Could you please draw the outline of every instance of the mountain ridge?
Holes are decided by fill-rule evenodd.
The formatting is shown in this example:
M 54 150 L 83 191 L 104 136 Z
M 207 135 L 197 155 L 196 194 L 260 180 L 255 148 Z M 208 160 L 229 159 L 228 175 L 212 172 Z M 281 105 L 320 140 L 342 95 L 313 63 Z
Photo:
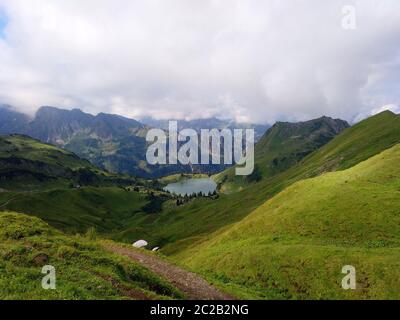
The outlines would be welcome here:
M 146 134 L 151 127 L 136 120 L 113 114 L 100 113 L 96 115 L 86 113 L 79 109 L 66 110 L 54 107 L 46 106 L 40 108 L 33 119 L 8 107 L 2 106 L 0 110 L 0 134 L 25 134 L 47 143 L 51 143 L 75 153 L 81 157 L 89 160 L 95 165 L 105 170 L 116 173 L 135 175 L 144 178 L 157 178 L 177 173 L 205 173 L 212 174 L 225 169 L 226 165 L 191 166 L 175 165 L 158 165 L 152 166 L 148 164 L 145 157 L 148 144 L 145 138 Z M 216 120 L 221 127 L 228 125 L 220 120 Z M 198 120 L 204 127 L 208 120 L 204 120 Z M 244 129 L 252 125 L 242 125 Z M 259 130 L 264 130 L 262 126 L 258 126 Z M 178 126 L 182 127 L 182 123 L 178 122 Z
M 251 183 L 258 182 L 263 179 L 267 179 L 289 168 L 297 163 L 309 154 L 318 149 L 330 141 L 344 130 L 350 126 L 346 121 L 323 116 L 319 118 L 307 121 L 294 123 L 290 122 L 277 122 L 270 128 L 266 132 L 255 146 L 255 171 L 250 177 L 239 177 L 234 174 L 234 167 L 216 175 L 215 178 L 219 185 L 220 190 L 227 193 L 238 191 L 246 187 Z

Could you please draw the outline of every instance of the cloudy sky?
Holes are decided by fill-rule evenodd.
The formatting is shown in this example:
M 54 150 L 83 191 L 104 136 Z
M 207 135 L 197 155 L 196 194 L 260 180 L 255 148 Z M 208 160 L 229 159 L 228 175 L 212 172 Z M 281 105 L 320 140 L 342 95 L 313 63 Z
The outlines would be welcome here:
M 212 116 L 262 123 L 278 120 L 303 120 L 325 115 L 338 117 L 351 121 L 386 108 L 400 112 L 400 0 L 245 0 L 35 0 L 0 0 L 0 103 L 10 104 L 23 111 L 33 113 L 40 105 L 50 105 L 68 108 L 80 108 L 90 113 L 104 112 L 115 113 L 137 118 L 148 116 L 160 118 L 202 118 Z M 355 7 L 355 21 L 350 10 L 348 5 Z

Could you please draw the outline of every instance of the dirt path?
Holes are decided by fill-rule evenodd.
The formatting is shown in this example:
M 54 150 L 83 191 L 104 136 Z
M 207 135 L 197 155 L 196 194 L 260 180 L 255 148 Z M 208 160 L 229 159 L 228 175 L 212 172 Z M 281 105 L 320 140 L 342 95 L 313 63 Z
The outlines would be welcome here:
M 106 245 L 105 248 L 110 251 L 130 258 L 144 266 L 168 281 L 183 292 L 189 300 L 231 300 L 235 298 L 223 293 L 209 284 L 201 277 L 193 273 L 186 271 L 155 256 L 143 253 L 137 250 L 125 248 L 113 245 Z

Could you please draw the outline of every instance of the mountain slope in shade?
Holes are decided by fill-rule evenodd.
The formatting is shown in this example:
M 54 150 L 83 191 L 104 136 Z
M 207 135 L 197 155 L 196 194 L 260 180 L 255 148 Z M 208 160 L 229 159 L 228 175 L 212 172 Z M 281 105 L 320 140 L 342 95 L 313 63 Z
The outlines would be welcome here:
M 25 131 L 27 126 L 31 119 L 27 115 L 14 111 L 11 106 L 5 105 L 0 105 L 0 134 L 6 135 L 7 134 L 22 133 Z
M 90 137 L 104 139 L 113 139 L 121 136 L 136 135 L 143 136 L 147 128 L 136 120 L 125 118 L 120 116 L 101 113 L 95 116 L 85 113 L 78 109 L 74 109 L 70 111 L 51 107 L 42 107 L 37 112 L 34 120 L 29 125 L 29 130 L 33 136 L 43 141 L 55 143 L 62 145 L 66 145 L 73 138 L 77 135 L 85 133 Z
M 72 153 L 38 141 L 29 137 L 20 135 L 12 135 L 10 136 L 0 136 L 0 170 L 1 174 L 0 185 L 5 188 L 20 186 L 27 190 L 43 184 L 52 184 L 73 182 L 78 183 L 81 172 L 94 177 L 101 172 L 97 169 L 86 160 L 81 159 Z
M 347 170 L 325 174 L 316 178 L 299 181 L 263 204 L 244 219 L 226 230 L 215 234 L 211 239 L 180 255 L 190 267 L 224 283 L 234 282 L 233 289 L 242 294 L 258 298 L 312 299 L 399 299 L 400 277 L 400 145 L 397 145 Z M 345 264 L 356 267 L 357 281 L 357 289 L 345 291 L 341 288 L 342 268 Z
M 21 135 L 10 135 L 8 136 L 0 136 L 0 188 L 14 190 L 31 190 L 39 188 L 59 187 L 83 185 L 96 185 L 115 184 L 119 183 L 124 184 L 136 184 L 136 179 L 121 177 L 103 171 L 94 166 L 87 160 L 82 159 L 72 152 L 44 143 L 30 137 Z
M 270 128 L 256 145 L 255 150 L 255 171 L 251 176 L 247 177 L 235 176 L 235 168 L 231 168 L 219 174 L 215 177 L 216 181 L 220 183 L 220 189 L 224 192 L 238 191 L 250 183 L 258 182 L 263 179 L 266 179 L 286 170 L 297 163 L 306 156 L 327 143 L 349 126 L 347 122 L 339 119 L 334 119 L 327 117 L 323 117 L 318 119 L 297 123 L 279 122 Z

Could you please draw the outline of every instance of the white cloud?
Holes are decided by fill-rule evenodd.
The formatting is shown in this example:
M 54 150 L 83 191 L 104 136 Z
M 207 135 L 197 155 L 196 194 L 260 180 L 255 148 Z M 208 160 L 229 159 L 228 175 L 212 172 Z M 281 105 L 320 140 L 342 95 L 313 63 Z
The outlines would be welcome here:
M 89 112 L 114 112 L 134 117 L 142 116 L 195 118 L 215 115 L 256 122 L 272 122 L 279 119 L 297 120 L 326 115 L 352 120 L 359 115 L 369 114 L 375 107 L 389 104 L 398 105 L 400 101 L 400 47 L 398 47 L 400 31 L 400 2 L 396 0 L 333 0 L 329 1 L 311 0 L 272 0 L 268 1 L 214 0 L 193 1 L 181 0 L 57 0 L 0 0 L 0 10 L 5 12 L 8 22 L 0 42 L 0 102 L 12 104 L 28 112 L 33 112 L 41 105 L 52 105 L 69 108 L 79 107 Z M 357 30 L 344 30 L 341 25 L 343 5 L 356 5 Z

